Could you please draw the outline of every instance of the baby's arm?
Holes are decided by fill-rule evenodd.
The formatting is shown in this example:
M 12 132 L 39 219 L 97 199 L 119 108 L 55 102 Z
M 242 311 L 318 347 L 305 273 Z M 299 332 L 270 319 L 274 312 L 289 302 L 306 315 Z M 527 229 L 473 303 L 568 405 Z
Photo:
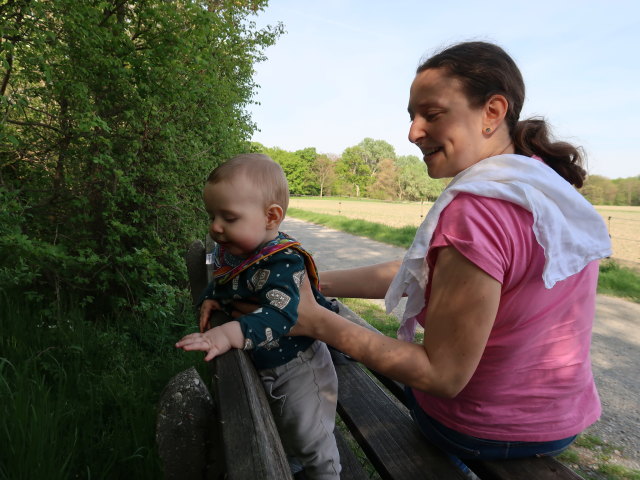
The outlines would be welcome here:
M 245 340 L 239 322 L 234 320 L 228 322 L 209 330 L 204 333 L 194 333 L 186 336 L 175 344 L 177 348 L 181 348 L 186 351 L 193 351 L 195 350 L 208 352 L 204 361 L 209 361 L 217 356 L 225 353 L 232 348 L 243 349 Z

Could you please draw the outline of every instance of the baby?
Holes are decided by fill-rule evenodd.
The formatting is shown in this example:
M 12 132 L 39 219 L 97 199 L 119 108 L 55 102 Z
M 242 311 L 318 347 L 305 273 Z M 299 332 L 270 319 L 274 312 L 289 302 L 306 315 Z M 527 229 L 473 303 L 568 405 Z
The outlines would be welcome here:
M 306 272 L 310 277 L 312 289 L 319 304 L 331 309 L 331 304 L 317 291 L 318 277 L 312 257 L 295 240 L 278 230 L 285 215 L 289 200 L 288 184 L 282 168 L 265 154 L 243 154 L 235 157 L 216 168 L 210 175 L 204 189 L 204 203 L 210 218 L 210 236 L 217 242 L 213 254 L 213 279 L 203 294 L 200 309 L 200 333 L 188 334 L 175 345 L 180 349 L 205 351 L 207 361 L 235 347 L 249 352 L 264 386 L 287 455 L 303 464 L 307 478 L 315 479 L 339 478 L 341 468 L 334 434 L 337 394 L 337 378 L 327 345 L 308 337 L 287 335 L 297 320 L 300 287 Z M 212 311 L 223 309 L 235 299 L 257 299 L 259 309 L 209 330 L 209 317 Z

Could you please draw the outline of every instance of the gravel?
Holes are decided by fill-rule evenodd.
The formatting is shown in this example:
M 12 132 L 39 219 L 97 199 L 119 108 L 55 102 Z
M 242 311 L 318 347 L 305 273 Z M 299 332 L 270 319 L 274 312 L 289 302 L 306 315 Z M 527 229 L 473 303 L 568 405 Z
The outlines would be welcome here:
M 601 399 L 603 412 L 600 420 L 589 428 L 586 433 L 592 434 L 621 449 L 628 467 L 640 469 L 640 305 L 621 299 L 602 295 L 598 295 L 596 303 L 596 319 L 594 327 L 591 353 L 595 379 Z

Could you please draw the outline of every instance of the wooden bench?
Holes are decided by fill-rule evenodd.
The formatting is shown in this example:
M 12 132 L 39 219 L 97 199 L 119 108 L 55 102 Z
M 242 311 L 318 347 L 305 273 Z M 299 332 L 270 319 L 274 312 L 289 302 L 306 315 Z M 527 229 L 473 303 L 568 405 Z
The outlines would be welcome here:
M 182 387 L 174 381 L 167 388 L 160 402 L 157 431 L 160 454 L 165 465 L 166 478 L 253 479 L 292 479 L 291 473 L 260 381 L 246 352 L 233 350 L 211 362 L 212 388 L 211 398 L 203 387 L 198 394 L 192 387 L 202 383 L 193 369 L 186 382 L 191 388 Z M 424 439 L 408 414 L 402 386 L 366 368 L 336 352 L 332 352 L 339 382 L 338 415 L 345 428 L 335 428 L 342 465 L 341 479 L 366 479 L 371 478 L 444 480 L 465 478 L 443 453 Z M 551 457 L 518 460 L 467 462 L 481 480 L 557 480 L 582 478 Z M 206 285 L 205 248 L 199 240 L 191 246 L 187 255 L 188 272 L 194 301 Z M 341 303 L 340 314 L 349 320 L 374 329 Z M 354 438 L 367 460 L 366 468 L 353 450 Z M 179 406 L 198 405 L 198 409 L 187 412 L 175 406 L 175 398 L 180 398 Z M 216 315 L 215 322 L 226 321 L 223 315 Z M 202 399 L 194 401 L 194 396 L 202 395 Z M 299 474 L 294 478 L 305 478 Z

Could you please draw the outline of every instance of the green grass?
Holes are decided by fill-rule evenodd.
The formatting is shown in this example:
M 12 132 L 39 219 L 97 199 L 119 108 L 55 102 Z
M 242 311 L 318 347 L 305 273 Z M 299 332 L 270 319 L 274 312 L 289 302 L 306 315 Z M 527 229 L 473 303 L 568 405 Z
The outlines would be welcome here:
M 0 446 L 0 479 L 134 478 L 139 479 L 156 479 L 162 477 L 161 465 L 155 449 L 155 407 L 164 386 L 173 375 L 190 366 L 201 362 L 201 356 L 177 351 L 173 346 L 173 340 L 196 328 L 190 326 L 193 315 L 187 311 L 183 312 L 183 324 L 168 321 L 161 323 L 140 317 L 126 317 L 98 322 L 86 320 L 80 310 L 70 307 L 57 319 L 42 315 L 32 306 L 11 301 L 1 295 L 0 300 Z
M 407 248 L 411 245 L 417 229 L 416 227 L 408 227 L 396 228 L 372 222 L 351 219 L 341 216 L 316 213 L 290 207 L 288 214 L 293 217 L 385 243 L 403 248 Z M 601 262 L 598 286 L 598 293 L 616 296 L 640 303 L 640 274 L 633 270 L 619 265 L 613 260 L 609 259 Z
M 640 274 L 628 268 L 621 266 L 612 260 L 606 260 L 601 263 L 598 287 L 598 292 L 601 293 L 626 298 L 635 302 L 640 303 Z
M 616 464 L 614 458 L 616 453 L 623 449 L 613 446 L 593 435 L 584 434 L 577 437 L 575 442 L 569 449 L 558 456 L 559 460 L 568 465 L 587 480 L 640 480 L 640 471 Z
M 403 248 L 408 248 L 411 244 L 415 235 L 417 228 L 409 226 L 397 228 L 363 220 L 351 219 L 343 216 L 317 213 L 307 211 L 295 208 L 289 208 L 287 214 L 293 217 L 339 230 L 349 233 Z
M 369 203 L 373 201 L 375 202 L 394 203 L 404 203 L 399 201 L 375 200 L 368 197 L 358 197 L 336 196 L 330 196 L 308 195 L 297 197 L 303 199 L 329 201 L 333 202 L 337 201 L 342 202 L 352 202 Z
M 396 338 L 396 333 L 399 325 L 396 317 L 392 315 L 387 315 L 384 309 L 377 305 L 367 300 L 354 298 L 339 298 L 343 303 L 371 325 L 385 335 L 391 337 Z M 415 338 L 415 342 L 422 343 L 423 339 L 423 334 L 418 332 Z

